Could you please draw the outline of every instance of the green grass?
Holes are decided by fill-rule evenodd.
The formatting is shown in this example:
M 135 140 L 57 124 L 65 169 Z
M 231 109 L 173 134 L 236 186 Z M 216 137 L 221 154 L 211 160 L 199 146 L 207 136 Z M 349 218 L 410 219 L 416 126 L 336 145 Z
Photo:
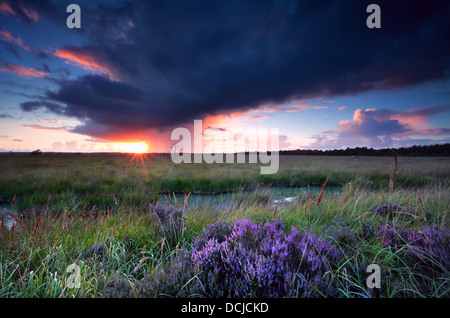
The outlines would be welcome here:
M 102 297 L 107 283 L 119 277 L 131 286 L 167 266 L 180 248 L 187 248 L 206 226 L 220 220 L 250 218 L 261 223 L 274 217 L 283 220 L 287 228 L 291 226 L 321 235 L 338 245 L 345 253 L 334 275 L 342 297 L 373 296 L 366 286 L 367 274 L 361 264 L 375 262 L 383 268 L 384 278 L 382 297 L 449 297 L 449 269 L 444 269 L 444 274 L 436 278 L 416 273 L 405 262 L 400 253 L 396 253 L 372 239 L 361 240 L 349 245 L 340 239 L 340 232 L 359 233 L 368 225 L 374 228 L 387 222 L 399 222 L 404 228 L 418 228 L 429 224 L 449 229 L 450 191 L 449 185 L 450 167 L 448 158 L 399 158 L 399 172 L 394 181 L 394 192 L 389 191 L 389 166 L 393 163 L 391 158 L 362 158 L 355 160 L 345 157 L 325 157 L 291 156 L 281 157 L 280 170 L 276 175 L 259 175 L 259 165 L 242 164 L 230 165 L 175 165 L 166 157 L 150 155 L 144 166 L 130 160 L 128 155 L 80 154 L 30 156 L 26 154 L 0 154 L 0 198 L 10 208 L 23 216 L 21 224 L 16 224 L 13 231 L 1 226 L 0 249 L 0 297 Z M 186 211 L 185 227 L 178 242 L 170 244 L 158 228 L 158 224 L 149 211 L 147 204 L 157 199 L 159 193 L 176 192 L 238 190 L 246 187 L 254 190 L 236 194 L 233 208 L 220 212 L 213 205 Z M 318 194 L 299 194 L 295 200 L 275 209 L 270 202 L 270 192 L 264 187 L 276 185 L 291 186 L 321 184 L 329 177 L 329 185 L 343 185 L 342 191 L 325 193 L 319 205 L 310 203 Z M 398 202 L 413 207 L 412 213 L 385 219 L 375 216 L 372 211 L 385 201 Z M 70 273 L 66 273 L 67 266 L 74 263 L 80 266 L 81 288 L 67 288 L 66 283 Z M 102 254 L 94 257 L 86 257 L 86 253 L 94 244 L 106 244 Z M 419 201 L 419 191 L 424 209 Z

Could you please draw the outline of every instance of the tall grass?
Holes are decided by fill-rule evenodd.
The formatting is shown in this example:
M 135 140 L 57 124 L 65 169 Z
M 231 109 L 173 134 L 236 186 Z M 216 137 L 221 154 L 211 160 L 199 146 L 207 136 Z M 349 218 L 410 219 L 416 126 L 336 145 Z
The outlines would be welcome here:
M 448 160 L 444 158 L 415 160 L 398 158 L 397 174 L 388 173 L 393 158 L 361 158 L 357 161 L 346 158 L 335 160 L 283 157 L 279 175 L 264 177 L 258 174 L 259 166 L 174 166 L 167 158 L 155 157 L 146 162 L 147 175 L 142 174 L 142 167 L 133 163 L 125 156 L 90 156 L 85 155 L 14 157 L 3 156 L 0 197 L 16 219 L 15 225 L 9 229 L 3 221 L 0 227 L 0 297 L 103 297 L 113 290 L 112 295 L 140 296 L 137 286 L 155 277 L 171 278 L 163 275 L 178 256 L 180 250 L 189 250 L 193 241 L 209 225 L 221 220 L 231 221 L 246 218 L 262 223 L 273 218 L 280 219 L 286 226 L 320 235 L 337 246 L 342 252 L 342 258 L 331 274 L 340 297 L 449 297 L 449 269 L 425 252 L 421 256 L 434 264 L 431 272 L 418 271 L 405 257 L 403 252 L 409 248 L 409 243 L 397 250 L 383 245 L 373 234 L 380 226 L 398 223 L 402 229 L 420 229 L 427 226 L 449 228 L 450 194 Z M 280 184 L 284 185 L 317 184 L 324 188 L 339 183 L 344 184 L 341 192 L 300 192 L 292 201 L 274 205 L 272 194 L 266 186 Z M 217 190 L 246 189 L 235 193 L 227 209 L 211 205 L 190 209 L 188 192 Z M 161 220 L 155 217 L 149 204 L 154 203 L 167 194 L 166 206 L 182 212 L 183 219 L 181 224 L 173 222 L 165 229 Z M 382 289 L 377 292 L 366 287 L 366 266 L 375 262 L 382 268 Z M 410 208 L 400 213 L 381 215 L 374 213 L 375 208 L 386 202 L 397 202 Z M 80 288 L 68 288 L 67 283 L 70 274 L 66 270 L 71 263 L 80 266 Z M 186 191 L 187 202 L 173 200 L 173 192 Z M 187 283 L 198 279 L 193 273 L 179 288 L 188 291 Z

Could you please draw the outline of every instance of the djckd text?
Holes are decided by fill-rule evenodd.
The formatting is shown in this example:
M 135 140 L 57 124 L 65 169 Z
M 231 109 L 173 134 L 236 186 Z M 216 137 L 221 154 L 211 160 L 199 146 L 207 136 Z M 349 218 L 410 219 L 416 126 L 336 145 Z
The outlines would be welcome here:
M 262 313 L 267 312 L 269 308 L 267 303 L 226 303 L 226 309 L 225 307 L 226 312 L 234 312 L 242 314 L 247 313 Z
M 217 163 L 224 163 L 225 156 L 225 163 L 235 163 L 236 156 L 236 163 L 246 163 L 246 152 L 248 152 L 248 163 L 257 163 L 259 158 L 260 163 L 269 165 L 260 167 L 260 174 L 274 174 L 278 171 L 279 165 L 279 128 L 249 128 L 243 129 L 237 128 L 214 128 L 208 127 L 203 132 L 202 120 L 194 120 L 193 139 L 188 128 L 180 127 L 172 130 L 171 139 L 179 141 L 171 148 L 171 157 L 173 162 L 177 164 L 182 163 Z

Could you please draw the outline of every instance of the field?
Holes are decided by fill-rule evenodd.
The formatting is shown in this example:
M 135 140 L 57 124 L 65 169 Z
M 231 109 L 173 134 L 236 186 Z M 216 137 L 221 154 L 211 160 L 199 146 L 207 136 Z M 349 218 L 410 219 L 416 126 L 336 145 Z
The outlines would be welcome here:
M 274 175 L 260 175 L 260 164 L 173 164 L 169 155 L 93 154 L 28 154 L 2 153 L 0 157 L 0 207 L 2 211 L 0 230 L 0 297 L 341 297 L 424 297 L 428 298 L 449 297 L 450 259 L 449 255 L 450 157 L 382 157 L 280 156 L 280 170 Z M 229 192 L 227 209 L 212 203 L 193 208 L 189 205 L 194 195 L 221 197 Z M 284 202 L 274 201 L 273 189 L 281 188 L 302 189 Z M 379 265 L 380 275 L 374 278 L 375 288 L 367 283 L 369 264 Z

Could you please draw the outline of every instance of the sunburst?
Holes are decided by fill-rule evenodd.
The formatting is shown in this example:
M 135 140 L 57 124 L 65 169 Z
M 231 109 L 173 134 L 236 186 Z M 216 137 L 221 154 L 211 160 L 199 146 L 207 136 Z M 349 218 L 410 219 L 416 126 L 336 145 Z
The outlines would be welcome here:
M 132 156 L 129 162 L 130 163 L 135 162 L 136 164 L 140 163 L 142 167 L 144 174 L 147 175 L 147 170 L 145 162 L 146 161 L 148 160 L 147 154 L 149 147 L 147 143 L 143 142 L 136 142 L 134 143 L 125 143 L 123 146 L 124 150 L 130 154 L 132 154 Z

